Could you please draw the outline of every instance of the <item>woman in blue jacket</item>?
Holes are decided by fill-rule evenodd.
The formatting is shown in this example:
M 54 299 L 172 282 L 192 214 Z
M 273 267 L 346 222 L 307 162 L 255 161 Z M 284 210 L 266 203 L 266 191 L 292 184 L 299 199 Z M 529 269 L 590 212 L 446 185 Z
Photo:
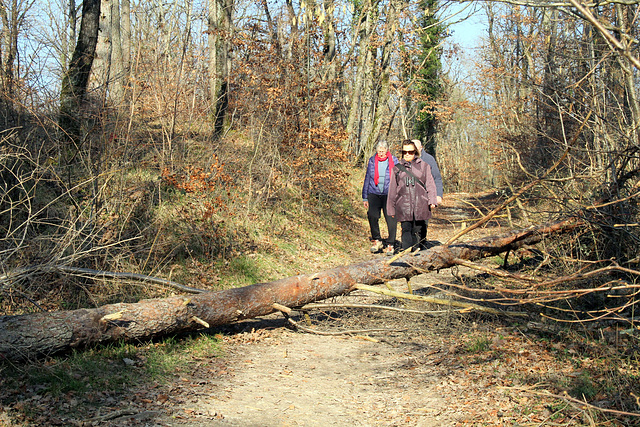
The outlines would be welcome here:
M 379 251 L 384 248 L 384 253 L 389 256 L 393 255 L 396 236 L 397 223 L 395 219 L 387 214 L 387 197 L 389 189 L 390 177 L 390 172 L 399 160 L 389 152 L 389 148 L 386 141 L 379 141 L 376 148 L 376 154 L 369 159 L 362 191 L 362 198 L 366 209 L 371 232 L 371 240 L 372 244 L 370 251 L 374 253 Z M 387 224 L 389 235 L 385 245 L 380 233 L 379 222 L 382 210 Z

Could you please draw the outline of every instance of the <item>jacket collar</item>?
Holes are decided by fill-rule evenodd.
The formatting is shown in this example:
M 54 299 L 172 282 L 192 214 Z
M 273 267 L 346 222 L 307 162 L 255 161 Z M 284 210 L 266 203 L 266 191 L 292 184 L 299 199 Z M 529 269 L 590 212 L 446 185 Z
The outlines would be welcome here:
M 421 163 L 422 161 L 419 157 L 415 157 L 413 161 L 409 162 L 409 161 L 404 160 L 404 157 L 401 161 L 401 165 L 402 164 L 405 166 L 413 164 Z

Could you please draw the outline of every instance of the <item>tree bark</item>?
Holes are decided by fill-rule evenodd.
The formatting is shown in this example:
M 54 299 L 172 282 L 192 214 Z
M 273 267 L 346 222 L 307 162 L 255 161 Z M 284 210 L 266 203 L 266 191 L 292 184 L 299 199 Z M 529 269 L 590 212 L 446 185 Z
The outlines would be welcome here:
M 209 0 L 208 30 L 209 48 L 209 89 L 213 110 L 214 134 L 216 138 L 221 136 L 223 131 L 229 99 L 229 89 L 228 85 L 231 56 L 231 44 L 234 4 L 234 0 Z
M 386 259 L 377 259 L 307 275 L 300 275 L 267 283 L 260 283 L 245 287 L 185 296 L 145 300 L 135 303 L 118 303 L 95 308 L 0 317 L 0 359 L 21 359 L 52 354 L 72 348 L 120 340 L 131 341 L 195 330 L 274 313 L 274 303 L 289 307 L 298 307 L 308 303 L 350 293 L 358 284 L 371 285 L 403 277 L 411 277 L 425 270 L 438 270 L 456 265 L 456 259 L 475 260 L 539 242 L 548 235 L 572 230 L 580 224 L 576 219 L 557 222 L 449 246 L 438 246 L 414 255 L 407 255 L 391 263 Z
M 121 15 L 120 0 L 110 0 L 111 12 L 110 32 L 111 36 L 111 51 L 109 69 L 109 80 L 111 87 L 110 96 L 115 105 L 120 106 L 124 98 L 125 72 L 123 49 L 123 44 L 121 26 L 122 19 Z
M 82 18 L 76 46 L 68 69 L 62 81 L 59 120 L 60 127 L 77 143 L 80 139 L 80 126 L 81 106 L 86 94 L 92 65 L 95 55 L 98 35 L 100 12 L 100 0 L 83 0 Z M 66 160 L 69 161 L 69 155 Z
M 374 78 L 372 73 L 375 62 L 374 54 L 376 50 L 372 48 L 372 39 L 379 17 L 378 0 L 366 0 L 362 6 L 354 30 L 357 35 L 359 45 L 356 70 L 353 85 L 346 128 L 348 138 L 344 148 L 358 157 L 365 151 L 362 142 L 362 127 L 365 117 L 366 105 L 371 101 L 370 90 L 371 84 Z

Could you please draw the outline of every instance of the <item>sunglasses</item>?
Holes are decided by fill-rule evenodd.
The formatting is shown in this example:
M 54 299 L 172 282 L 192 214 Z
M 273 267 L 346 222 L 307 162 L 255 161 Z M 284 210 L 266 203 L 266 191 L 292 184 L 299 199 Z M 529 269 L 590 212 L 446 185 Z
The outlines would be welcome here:
M 402 150 L 402 155 L 408 154 L 415 155 L 416 152 L 414 150 L 410 151 L 406 151 Z

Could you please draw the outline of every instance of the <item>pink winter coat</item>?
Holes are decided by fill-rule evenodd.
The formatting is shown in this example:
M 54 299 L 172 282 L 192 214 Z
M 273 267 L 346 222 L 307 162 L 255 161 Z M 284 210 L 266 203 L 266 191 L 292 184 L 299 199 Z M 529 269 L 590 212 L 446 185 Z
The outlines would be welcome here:
M 394 216 L 397 221 L 428 220 L 431 216 L 431 212 L 430 205 L 437 205 L 436 192 L 436 187 L 429 164 L 423 161 L 419 157 L 410 162 L 401 159 L 401 163 L 425 184 L 426 190 L 414 179 L 407 173 L 399 169 L 397 164 L 390 175 L 390 183 L 387 202 L 387 215 Z

